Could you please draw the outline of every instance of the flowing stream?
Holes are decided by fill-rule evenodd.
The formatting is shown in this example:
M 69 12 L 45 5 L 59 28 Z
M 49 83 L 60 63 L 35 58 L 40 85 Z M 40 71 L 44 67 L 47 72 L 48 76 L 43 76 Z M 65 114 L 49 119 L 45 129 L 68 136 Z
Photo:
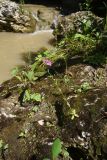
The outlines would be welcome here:
M 33 33 L 27 34 L 13 33 L 1 32 L 0 35 L 0 83 L 11 78 L 11 72 L 12 68 L 13 68 L 18 65 L 24 65 L 25 63 L 23 59 L 22 58 L 22 53 L 27 53 L 31 51 L 36 51 L 43 47 L 49 48 L 49 49 L 53 47 L 49 42 L 52 38 L 53 40 L 52 30 L 48 30 L 46 31 L 40 31 Z
M 31 12 L 36 15 L 37 11 L 39 11 L 40 15 L 40 19 L 44 20 L 43 21 L 43 24 L 40 26 L 38 26 L 39 28 L 36 27 L 36 30 L 40 29 L 42 31 L 36 31 L 38 32 L 28 34 L 14 33 L 1 32 L 0 35 L 0 83 L 11 78 L 11 73 L 10 73 L 12 69 L 13 68 L 18 65 L 24 65 L 25 63 L 23 59 L 22 60 L 22 55 L 23 53 L 27 53 L 31 51 L 36 51 L 43 47 L 48 48 L 53 48 L 53 47 L 49 42 L 52 38 L 53 40 L 52 30 L 48 29 L 51 27 L 49 27 L 55 15 L 58 11 L 53 7 L 45 5 L 40 5 L 25 4 L 23 7 Z

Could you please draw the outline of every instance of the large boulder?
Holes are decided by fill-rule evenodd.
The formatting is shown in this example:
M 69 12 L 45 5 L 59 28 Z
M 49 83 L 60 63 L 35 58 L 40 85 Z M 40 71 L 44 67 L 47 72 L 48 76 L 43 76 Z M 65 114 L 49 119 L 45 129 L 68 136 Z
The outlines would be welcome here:
M 45 78 L 38 81 L 33 85 L 31 89 L 33 93 L 37 92 L 41 94 L 43 97 L 42 101 L 34 107 L 34 105 L 32 102 L 24 103 L 20 106 L 19 95 L 19 91 L 21 84 L 15 84 L 15 81 L 11 80 L 7 84 L 1 85 L 0 90 L 0 141 L 2 145 L 0 148 L 0 160 L 12 160 L 16 159 L 25 160 L 42 160 L 47 157 L 47 158 L 51 159 L 51 150 L 53 141 L 59 136 L 70 155 L 70 160 L 106 160 L 107 154 L 107 96 L 106 79 L 105 72 L 103 77 L 104 68 L 94 69 L 93 67 L 84 65 L 77 64 L 72 66 L 68 68 L 67 75 L 58 76 L 50 77 Z M 58 160 L 67 160 L 67 158 L 59 157 Z M 102 84 L 104 78 L 106 81 Z M 6 144 L 8 144 L 8 148 L 6 149 Z M 86 84 L 90 83 L 90 87 Z M 55 83 L 59 84 L 57 87 Z
M 77 33 L 82 34 L 90 34 L 96 36 L 94 35 L 98 32 L 101 32 L 103 30 L 104 24 L 103 18 L 101 18 L 97 16 L 96 16 L 90 11 L 78 11 L 80 12 L 73 13 L 70 15 L 65 17 L 61 16 L 56 17 L 56 19 L 54 19 L 54 21 L 52 25 L 52 27 L 54 30 L 53 34 L 55 35 L 56 39 L 59 39 L 65 37 L 67 34 L 70 35 Z
M 35 21 L 31 14 L 28 12 L 23 10 L 23 8 L 14 2 L 12 2 L 8 0 L 4 1 L 0 1 L 0 31 L 7 31 L 12 32 L 10 31 L 17 32 L 33 32 L 35 29 Z

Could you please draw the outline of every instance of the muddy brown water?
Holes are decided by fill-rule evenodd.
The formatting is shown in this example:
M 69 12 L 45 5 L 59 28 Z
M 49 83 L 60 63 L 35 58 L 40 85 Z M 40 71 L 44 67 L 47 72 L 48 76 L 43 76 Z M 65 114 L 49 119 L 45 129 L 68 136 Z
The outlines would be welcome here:
M 38 31 L 34 33 L 28 34 L 10 33 L 8 33 L 4 32 L 0 33 L 0 83 L 11 78 L 11 74 L 10 73 L 12 69 L 13 68 L 18 65 L 24 65 L 25 63 L 22 59 L 22 53 L 24 53 L 32 51 L 36 51 L 43 47 L 48 48 L 52 48 L 54 47 L 50 44 L 49 43 L 50 40 L 53 39 L 52 30 L 49 29 L 49 26 L 53 19 L 56 13 L 57 15 L 58 13 L 58 12 L 55 8 L 50 6 L 40 5 L 25 4 L 23 7 L 31 12 L 36 16 L 38 9 L 41 17 L 38 17 L 44 21 L 44 24 L 40 27 L 39 25 L 40 30 L 42 29 L 43 31 Z M 38 30 L 38 28 L 35 29 Z
M 49 48 L 49 49 L 53 47 L 49 42 L 52 38 L 53 40 L 52 30 L 49 30 L 45 31 L 39 31 L 34 33 L 28 34 L 11 33 L 1 32 L 0 35 L 0 83 L 11 78 L 11 71 L 15 66 L 20 65 L 24 65 L 25 63 L 23 59 L 22 61 L 22 53 L 27 53 L 31 51 L 36 51 L 43 47 Z

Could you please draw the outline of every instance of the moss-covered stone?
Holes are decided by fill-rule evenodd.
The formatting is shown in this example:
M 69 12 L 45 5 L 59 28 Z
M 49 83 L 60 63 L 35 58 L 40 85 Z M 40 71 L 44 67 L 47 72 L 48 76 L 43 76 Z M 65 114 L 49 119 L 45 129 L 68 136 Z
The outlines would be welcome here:
M 103 18 L 98 17 L 94 15 L 91 11 L 78 11 L 80 12 L 72 13 L 72 14 L 65 17 L 61 16 L 58 17 L 54 22 L 52 26 L 53 26 L 54 30 L 53 34 L 54 34 L 57 40 L 58 40 L 66 36 L 67 35 L 71 36 L 76 33 L 79 33 L 83 35 L 87 35 L 88 34 L 95 37 L 98 31 L 100 34 L 104 28 L 104 22 Z

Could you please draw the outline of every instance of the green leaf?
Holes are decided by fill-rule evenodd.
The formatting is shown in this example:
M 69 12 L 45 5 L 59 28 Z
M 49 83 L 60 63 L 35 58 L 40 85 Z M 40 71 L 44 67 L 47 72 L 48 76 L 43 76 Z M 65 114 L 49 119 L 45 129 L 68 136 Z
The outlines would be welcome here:
M 21 138 L 21 137 L 25 137 L 25 133 L 23 132 L 21 132 L 18 137 Z
M 20 133 L 18 137 L 19 138 L 26 138 L 27 134 L 28 131 L 26 130 L 21 132 Z
M 16 76 L 19 71 L 18 67 L 14 67 L 16 68 L 12 69 L 11 74 L 12 76 Z
M 86 38 L 86 36 L 78 33 L 76 33 L 74 37 L 74 39 L 79 39 L 79 38 L 83 40 L 87 39 Z
M 30 101 L 31 97 L 30 92 L 29 90 L 26 90 L 24 96 L 23 101 L 25 102 L 26 101 Z
M 85 32 L 89 30 L 91 27 L 91 21 L 89 20 L 83 25 L 85 25 L 84 28 Z
M 38 106 L 34 106 L 32 109 L 32 112 L 37 112 L 38 110 Z
M 42 59 L 42 55 L 38 55 L 35 59 L 37 61 L 41 61 Z
M 50 54 L 50 52 L 48 50 L 43 53 L 45 56 L 51 55 Z
M 52 149 L 52 160 L 55 160 L 61 152 L 62 150 L 62 144 L 59 138 L 58 138 L 53 142 Z
M 89 83 L 88 82 L 84 82 L 81 86 L 81 88 L 83 91 L 87 91 L 87 90 L 91 89 L 91 87 Z
M 37 101 L 37 102 L 41 102 L 42 99 L 41 94 L 37 93 L 35 93 L 31 95 L 31 99 Z
M 26 77 L 27 77 L 29 81 L 33 81 L 35 77 L 34 75 L 34 71 L 29 71 L 26 73 Z

